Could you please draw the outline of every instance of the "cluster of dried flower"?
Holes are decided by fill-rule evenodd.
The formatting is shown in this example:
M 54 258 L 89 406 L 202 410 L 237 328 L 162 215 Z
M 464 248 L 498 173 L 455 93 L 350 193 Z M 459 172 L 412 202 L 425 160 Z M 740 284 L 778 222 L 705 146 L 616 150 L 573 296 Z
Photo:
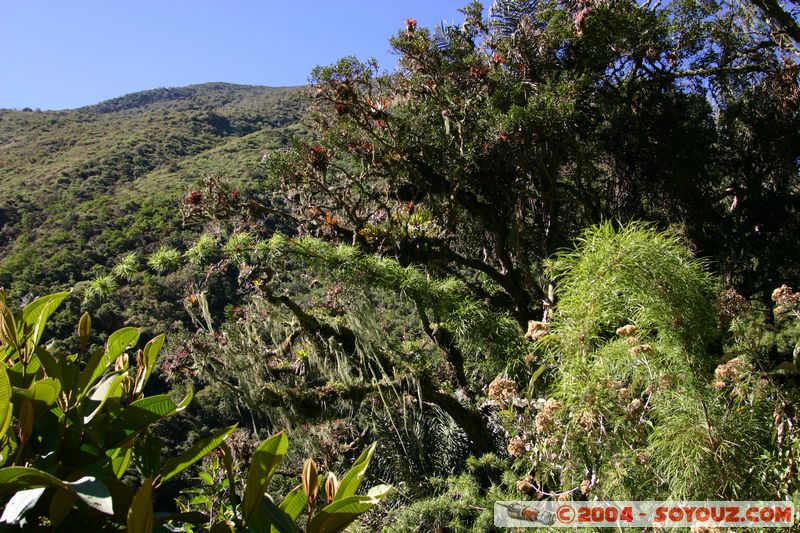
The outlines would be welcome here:
M 723 319 L 730 320 L 750 310 L 750 304 L 748 300 L 741 295 L 733 288 L 721 292 L 717 299 L 716 305 L 720 315 Z
M 652 346 L 649 344 L 642 344 L 640 345 L 632 346 L 630 350 L 631 355 L 635 356 L 639 356 L 639 355 L 648 353 L 652 351 Z
M 510 456 L 516 458 L 525 455 L 528 449 L 526 441 L 524 439 L 517 437 L 510 439 L 507 449 Z
M 639 398 L 635 398 L 626 406 L 625 411 L 627 415 L 632 416 L 638 414 L 642 408 L 642 402 Z
M 588 432 L 594 429 L 596 415 L 591 411 L 584 411 L 578 418 L 578 423 L 582 429 Z
M 721 390 L 730 385 L 734 385 L 740 381 L 744 373 L 750 371 L 750 365 L 738 358 L 734 358 L 724 364 L 719 365 L 715 370 L 715 376 L 714 389 Z
M 788 312 L 797 312 L 800 307 L 800 293 L 795 293 L 790 286 L 784 284 L 779 288 L 775 289 L 772 294 L 772 299 L 776 306 L 774 311 L 777 316 Z
M 517 481 L 516 486 L 519 491 L 525 493 L 530 493 L 536 490 L 533 484 L 531 483 L 532 479 L 530 476 L 526 476 L 526 478 Z
M 530 320 L 528 323 L 528 329 L 525 335 L 525 338 L 531 340 L 536 341 L 541 339 L 549 334 L 549 323 L 546 322 Z
M 513 379 L 497 376 L 489 385 L 487 394 L 489 398 L 503 404 L 507 404 L 511 401 L 518 395 L 516 382 Z
M 535 425 L 537 433 L 548 433 L 553 427 L 557 411 L 561 408 L 561 404 L 558 400 L 550 398 L 546 402 L 535 418 Z

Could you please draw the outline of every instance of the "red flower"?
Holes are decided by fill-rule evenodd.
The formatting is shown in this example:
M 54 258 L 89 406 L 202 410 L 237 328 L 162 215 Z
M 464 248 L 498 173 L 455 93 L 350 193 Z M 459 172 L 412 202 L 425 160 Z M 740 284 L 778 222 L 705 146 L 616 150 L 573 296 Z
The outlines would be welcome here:
M 328 153 L 320 144 L 316 144 L 310 148 L 308 158 L 308 163 L 314 168 L 323 172 L 327 167 L 328 161 Z
M 198 205 L 202 203 L 203 199 L 203 194 L 200 192 L 195 190 L 188 193 L 183 199 L 183 203 L 189 205 Z

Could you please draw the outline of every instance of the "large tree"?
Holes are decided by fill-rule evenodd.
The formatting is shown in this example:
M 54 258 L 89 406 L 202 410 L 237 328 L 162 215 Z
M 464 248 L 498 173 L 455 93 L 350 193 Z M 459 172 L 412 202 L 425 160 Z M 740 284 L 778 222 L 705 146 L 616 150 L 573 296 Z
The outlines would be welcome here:
M 556 296 L 544 265 L 554 252 L 570 244 L 586 226 L 608 220 L 644 219 L 679 230 L 727 279 L 750 293 L 769 298 L 769 290 L 795 275 L 799 246 L 787 237 L 800 229 L 798 218 L 798 68 L 791 63 L 791 52 L 771 37 L 771 30 L 739 5 L 679 2 L 637 4 L 626 0 L 576 2 L 497 0 L 485 16 L 478 2 L 465 7 L 463 25 L 423 29 L 412 18 L 391 42 L 400 59 L 397 71 L 382 74 L 377 65 L 348 58 L 312 73 L 311 141 L 296 140 L 293 146 L 269 160 L 271 181 L 263 203 L 249 204 L 212 183 L 208 191 L 187 195 L 187 210 L 226 219 L 231 236 L 224 251 L 263 306 L 257 314 L 272 321 L 260 337 L 247 330 L 237 333 L 237 346 L 265 356 L 228 370 L 229 385 L 247 396 L 250 407 L 291 403 L 306 407 L 345 401 L 349 409 L 377 399 L 387 411 L 402 409 L 403 393 L 446 413 L 467 434 L 474 452 L 483 453 L 500 448 L 496 420 L 480 409 L 490 380 L 501 373 L 527 381 L 531 377 L 524 338 L 541 337 Z M 212 356 L 210 377 L 219 379 L 227 375 Z M 216 211 L 206 211 L 200 198 L 216 198 Z M 260 371 L 248 386 L 244 375 Z
M 350 58 L 314 71 L 312 78 L 317 143 L 298 146 L 275 165 L 277 183 L 301 230 L 354 244 L 366 252 L 397 257 L 402 263 L 421 265 L 433 275 L 461 276 L 473 293 L 499 308 L 510 309 L 523 327 L 550 302 L 540 263 L 588 224 L 607 219 L 646 219 L 683 226 L 703 255 L 713 257 L 733 282 L 746 284 L 749 294 L 772 287 L 798 258 L 798 246 L 786 245 L 783 236 L 798 228 L 798 70 L 764 25 L 759 27 L 743 7 L 725 3 L 600 1 L 506 1 L 495 1 L 485 19 L 477 2 L 464 9 L 464 25 L 421 29 L 412 18 L 391 42 L 399 57 L 399 69 L 388 74 Z

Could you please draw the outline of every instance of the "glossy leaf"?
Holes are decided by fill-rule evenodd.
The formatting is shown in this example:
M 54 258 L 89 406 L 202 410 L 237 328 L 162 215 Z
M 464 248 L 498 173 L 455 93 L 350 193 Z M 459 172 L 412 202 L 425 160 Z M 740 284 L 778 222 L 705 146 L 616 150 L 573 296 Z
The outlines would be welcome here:
M 359 516 L 379 503 L 380 499 L 389 491 L 387 490 L 377 493 L 380 497 L 374 496 L 352 496 L 336 500 L 316 513 L 307 527 L 307 533 L 337 533 L 342 531 Z
M 299 533 L 301 531 L 288 514 L 275 505 L 269 496 L 261 498 L 258 506 L 247 523 L 248 527 L 251 531 L 277 533 Z
M 362 481 L 374 453 L 377 443 L 373 443 L 362 453 L 350 469 L 339 482 L 337 491 L 334 497 L 334 502 L 355 495 Z
M 85 395 L 95 382 L 101 377 L 108 367 L 114 364 L 119 356 L 128 348 L 138 342 L 139 332 L 138 328 L 127 327 L 116 331 L 109 336 L 104 350 L 98 350 L 94 352 L 86 366 L 83 370 L 79 380 L 78 391 L 80 396 Z
M 138 394 L 142 392 L 151 375 L 156 363 L 158 355 L 165 341 L 165 335 L 161 334 L 148 342 L 142 350 L 143 366 L 141 377 L 137 376 L 137 380 L 133 393 Z
M 32 467 L 8 467 L 6 468 L 0 468 L 0 497 L 22 490 L 44 487 L 53 487 L 67 489 L 67 485 L 59 479 L 47 473 Z
M 284 432 L 280 432 L 261 443 L 253 454 L 248 474 L 244 498 L 244 520 L 246 524 L 258 507 L 268 484 L 272 476 L 285 455 L 288 448 L 288 439 Z
M 46 489 L 46 487 L 24 490 L 15 493 L 7 503 L 0 519 L 0 523 L 9 524 L 17 524 L 26 512 L 35 506 Z
M 71 488 L 86 505 L 105 514 L 113 515 L 113 503 L 111 494 L 105 484 L 93 476 L 85 476 L 73 482 L 64 483 Z
M 146 478 L 134 497 L 127 515 L 127 531 L 130 533 L 152 533 L 154 523 L 152 496 L 153 488 L 153 479 Z
M 309 498 L 303 489 L 302 485 L 298 485 L 285 496 L 279 507 L 282 510 L 293 520 L 296 520 L 302 511 L 306 506 Z
M 71 490 L 57 489 L 53 495 L 50 502 L 48 516 L 53 527 L 57 528 L 72 511 L 73 506 L 77 502 L 78 498 L 77 494 Z
M 11 422 L 13 413 L 13 408 L 11 401 L 12 389 L 6 371 L 6 365 L 1 363 L 0 364 L 0 442 L 2 442 L 4 436 Z
M 387 495 L 392 489 L 391 485 L 384 484 L 380 484 L 372 487 L 368 490 L 366 495 L 377 499 L 381 499 Z
M 110 431 L 107 444 L 110 448 L 124 445 L 139 432 L 161 419 L 176 413 L 186 408 L 193 398 L 193 392 L 190 388 L 185 398 L 181 402 L 176 404 L 168 395 L 159 395 L 144 398 L 133 402 L 122 411 L 114 421 Z
M 46 376 L 54 379 L 58 381 L 62 389 L 68 389 L 71 385 L 62 383 L 62 366 L 49 351 L 41 347 L 37 347 L 35 350 L 35 354 L 45 372 Z
M 103 350 L 98 349 L 93 352 L 85 366 L 81 372 L 78 382 L 77 391 L 79 399 L 86 395 L 89 390 L 105 371 L 108 366 L 107 359 Z
M 112 374 L 92 390 L 90 397 L 92 401 L 99 402 L 90 413 L 84 417 L 84 423 L 88 424 L 98 414 L 110 398 L 119 398 L 122 393 L 122 381 L 127 377 L 123 374 Z
M 61 389 L 59 381 L 52 378 L 46 378 L 34 382 L 26 389 L 13 388 L 13 396 L 20 399 L 28 399 L 38 411 L 48 410 L 56 401 Z
M 136 344 L 140 334 L 139 328 L 127 327 L 116 331 L 110 335 L 106 343 L 106 347 L 105 351 L 108 359 L 108 364 L 113 364 L 116 360 L 124 351 Z
M 50 316 L 66 297 L 70 295 L 69 291 L 52 294 L 36 299 L 25 307 L 22 312 L 23 322 L 32 330 L 30 335 L 27 340 L 27 343 L 30 348 L 37 345 L 43 333 L 47 320 Z
M 23 398 L 19 407 L 18 417 L 19 423 L 20 446 L 24 446 L 32 435 L 34 419 L 34 410 L 33 403 L 26 398 Z
M 161 472 L 161 481 L 163 482 L 173 477 L 201 459 L 215 448 L 231 434 L 236 429 L 237 425 L 235 424 L 218 431 L 211 436 L 201 440 L 184 453 L 167 461 Z
M 110 454 L 112 470 L 117 478 L 121 479 L 128 467 L 131 461 L 133 452 L 132 448 L 119 448 Z

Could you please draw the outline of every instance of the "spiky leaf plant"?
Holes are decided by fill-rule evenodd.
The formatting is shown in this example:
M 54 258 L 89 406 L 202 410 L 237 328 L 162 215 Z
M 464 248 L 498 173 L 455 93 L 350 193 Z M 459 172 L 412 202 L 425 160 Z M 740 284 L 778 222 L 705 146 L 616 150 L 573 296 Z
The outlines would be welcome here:
M 176 269 L 181 264 L 181 255 L 179 251 L 174 248 L 166 246 L 162 246 L 148 258 L 148 266 L 158 273 L 163 274 Z
M 539 342 L 549 352 L 555 375 L 553 389 L 535 417 L 535 449 L 540 455 L 533 478 L 540 488 L 547 485 L 552 493 L 586 495 L 620 499 L 753 497 L 765 495 L 770 490 L 745 473 L 757 470 L 768 447 L 771 432 L 766 398 L 753 392 L 738 398 L 725 397 L 713 387 L 714 367 L 723 357 L 714 307 L 715 283 L 702 261 L 694 258 L 677 233 L 660 232 L 645 224 L 633 224 L 619 228 L 606 224 L 588 229 L 574 250 L 559 254 L 551 268 L 558 281 L 558 301 L 549 335 Z

